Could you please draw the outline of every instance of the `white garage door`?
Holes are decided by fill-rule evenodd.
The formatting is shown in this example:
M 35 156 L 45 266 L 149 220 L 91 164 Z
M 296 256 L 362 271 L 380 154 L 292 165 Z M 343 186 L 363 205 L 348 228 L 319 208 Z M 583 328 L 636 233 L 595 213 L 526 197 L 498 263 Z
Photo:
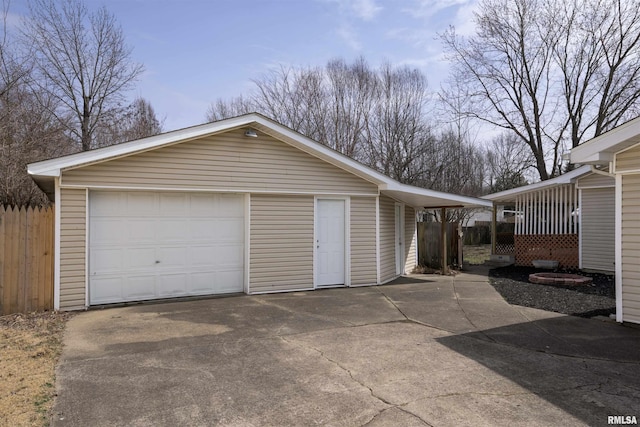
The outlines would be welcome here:
M 90 192 L 89 209 L 89 299 L 91 305 L 184 296 L 242 292 L 244 280 L 244 200 L 243 195 L 232 195 L 199 193 L 113 192 Z

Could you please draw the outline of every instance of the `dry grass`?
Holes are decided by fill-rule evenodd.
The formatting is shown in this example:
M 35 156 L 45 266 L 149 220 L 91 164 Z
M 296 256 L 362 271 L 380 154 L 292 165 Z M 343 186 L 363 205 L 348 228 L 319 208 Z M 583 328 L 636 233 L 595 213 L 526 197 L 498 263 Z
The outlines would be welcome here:
M 45 313 L 17 314 L 0 317 L 0 425 L 13 426 L 48 426 L 55 391 L 55 366 L 60 355 L 62 335 L 66 321 L 72 316 L 68 313 L 43 312 Z
M 491 251 L 491 245 L 490 244 L 486 245 L 465 245 L 463 249 L 464 261 L 466 264 L 475 265 L 479 265 L 490 259 Z

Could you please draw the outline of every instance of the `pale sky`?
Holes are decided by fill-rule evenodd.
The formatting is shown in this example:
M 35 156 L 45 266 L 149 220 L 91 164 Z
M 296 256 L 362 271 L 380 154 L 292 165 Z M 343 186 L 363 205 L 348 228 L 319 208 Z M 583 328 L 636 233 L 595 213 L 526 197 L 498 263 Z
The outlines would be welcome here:
M 131 96 L 141 96 L 149 100 L 164 124 L 165 131 L 203 123 L 208 106 L 218 98 L 228 98 L 245 93 L 252 87 L 251 80 L 281 65 L 301 67 L 324 65 L 330 59 L 343 58 L 349 62 L 363 55 L 373 67 L 386 60 L 395 65 L 408 65 L 418 68 L 426 74 L 432 90 L 437 90 L 448 69 L 437 34 L 453 24 L 460 35 L 473 31 L 473 9 L 478 0 L 181 0 L 84 0 L 90 10 L 103 5 L 116 16 L 123 29 L 127 42 L 133 49 L 132 57 L 146 67 Z M 27 0 L 12 0 L 9 11 L 15 16 L 25 12 Z

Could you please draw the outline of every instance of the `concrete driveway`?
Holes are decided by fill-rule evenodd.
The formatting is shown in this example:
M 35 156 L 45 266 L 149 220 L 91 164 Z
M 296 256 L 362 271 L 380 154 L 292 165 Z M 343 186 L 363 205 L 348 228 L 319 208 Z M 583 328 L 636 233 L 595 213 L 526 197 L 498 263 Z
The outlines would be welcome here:
M 62 357 L 57 370 L 57 392 L 52 422 L 54 426 L 254 426 L 317 425 L 356 426 L 607 425 L 610 415 L 640 415 L 640 330 L 601 320 L 576 318 L 507 304 L 488 283 L 481 271 L 452 277 L 424 276 L 406 277 L 386 286 L 255 296 L 245 296 L 115 308 L 82 313 L 68 322 Z

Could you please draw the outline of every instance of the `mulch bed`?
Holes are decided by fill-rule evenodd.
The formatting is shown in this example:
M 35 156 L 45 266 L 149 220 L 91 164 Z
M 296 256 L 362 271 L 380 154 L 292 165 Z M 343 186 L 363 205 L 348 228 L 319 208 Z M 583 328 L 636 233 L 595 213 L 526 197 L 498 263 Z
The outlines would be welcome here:
M 583 317 L 606 316 L 615 312 L 615 280 L 613 275 L 582 272 L 578 270 L 555 270 L 555 272 L 578 274 L 594 279 L 591 284 L 577 286 L 573 285 L 539 284 L 530 283 L 528 279 L 531 273 L 549 271 L 528 267 L 520 267 L 510 266 L 490 270 L 489 274 L 490 282 L 506 301 L 512 304 Z

